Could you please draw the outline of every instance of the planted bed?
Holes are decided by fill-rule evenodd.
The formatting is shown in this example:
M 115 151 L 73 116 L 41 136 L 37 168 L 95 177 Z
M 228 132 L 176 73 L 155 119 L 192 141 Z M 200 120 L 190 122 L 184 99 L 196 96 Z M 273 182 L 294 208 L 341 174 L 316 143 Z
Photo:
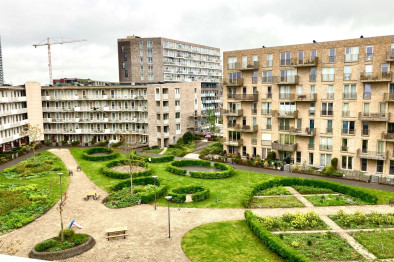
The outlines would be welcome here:
M 174 161 L 168 165 L 167 170 L 172 173 L 182 176 L 189 176 L 194 178 L 217 179 L 231 177 L 234 171 L 232 167 L 221 163 L 216 163 L 212 166 L 210 161 L 202 160 L 177 160 L 179 161 Z M 205 167 L 209 169 L 206 171 L 198 171 Z M 213 168 L 218 171 L 212 171 Z M 190 170 L 188 173 L 188 169 Z
M 82 158 L 89 161 L 104 161 L 113 159 L 117 158 L 119 154 L 115 152 L 112 148 L 102 147 L 96 147 L 88 149 L 82 154 Z

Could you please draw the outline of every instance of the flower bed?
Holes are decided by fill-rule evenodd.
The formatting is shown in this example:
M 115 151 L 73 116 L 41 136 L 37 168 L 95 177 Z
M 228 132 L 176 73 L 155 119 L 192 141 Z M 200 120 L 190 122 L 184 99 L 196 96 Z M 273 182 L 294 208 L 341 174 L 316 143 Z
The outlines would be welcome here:
M 213 167 L 222 171 L 215 172 L 193 171 L 189 172 L 190 177 L 197 178 L 213 179 L 217 179 L 231 177 L 234 172 L 232 167 L 221 163 L 214 163 Z M 186 166 L 198 166 L 211 167 L 211 162 L 204 160 L 181 160 L 172 162 L 168 165 L 167 170 L 172 173 L 183 176 L 187 175 L 187 170 L 181 168 L 179 167 Z
M 379 228 L 387 228 L 394 227 L 394 213 L 384 214 L 373 213 L 369 214 L 364 214 L 358 211 L 353 214 L 346 214 L 342 209 L 335 215 L 330 216 L 331 219 L 343 228 L 348 229 L 348 228 L 353 229 Z
M 201 186 L 187 186 L 183 187 L 179 187 L 174 189 L 171 189 L 167 195 L 172 196 L 171 202 L 182 203 L 186 202 L 186 194 L 192 194 L 192 198 L 193 202 L 197 202 L 202 201 L 209 198 L 210 196 L 210 190 L 205 188 Z
M 368 205 L 369 203 L 360 199 L 353 197 L 352 197 L 345 195 L 312 195 L 310 196 L 305 196 L 305 198 L 309 201 L 315 206 L 337 206 L 356 205 Z
M 123 166 L 136 165 L 140 167 L 144 167 L 146 169 L 145 170 L 137 172 L 133 172 L 132 174 L 133 178 L 152 175 L 153 171 L 151 168 L 149 168 L 147 163 L 141 161 L 135 160 L 117 160 L 110 162 L 103 167 L 101 171 L 103 174 L 111 178 L 124 179 L 130 178 L 130 172 L 122 172 L 110 169 L 113 167 L 118 166 Z
M 377 196 L 366 192 L 362 189 L 348 186 L 333 182 L 322 180 L 309 179 L 297 178 L 279 178 L 269 180 L 256 185 L 250 193 L 246 195 L 242 202 L 244 207 L 248 207 L 253 197 L 259 191 L 277 186 L 292 186 L 296 185 L 311 186 L 318 188 L 327 188 L 339 193 L 346 194 L 353 197 L 358 198 L 363 201 L 370 204 L 376 204 L 378 200 Z
M 351 232 L 350 235 L 352 236 L 360 243 L 370 252 L 374 254 L 377 258 L 382 259 L 390 259 L 386 261 L 393 261 L 394 257 L 394 230 L 386 230 L 380 229 L 382 230 L 370 231 L 365 231 Z
M 82 154 L 82 158 L 89 161 L 104 161 L 111 160 L 117 158 L 119 154 L 115 152 L 114 151 L 112 148 L 102 147 L 94 147 L 87 150 Z M 97 153 L 107 153 L 104 155 L 93 155 Z

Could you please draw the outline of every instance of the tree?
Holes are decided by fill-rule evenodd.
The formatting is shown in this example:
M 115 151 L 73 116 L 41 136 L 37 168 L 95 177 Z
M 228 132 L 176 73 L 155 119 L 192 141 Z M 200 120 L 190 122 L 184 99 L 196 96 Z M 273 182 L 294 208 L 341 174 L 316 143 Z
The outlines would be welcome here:
M 136 143 L 137 142 L 133 143 L 131 139 L 132 134 L 121 134 L 119 135 L 120 139 L 120 143 L 121 141 L 122 143 L 121 149 L 125 152 L 127 153 L 128 158 L 129 158 L 127 162 L 129 165 L 130 180 L 130 184 L 131 194 L 133 194 L 133 180 L 132 167 L 134 166 L 133 164 L 132 153 L 135 147 Z
M 35 157 L 36 155 L 35 150 L 37 146 L 38 145 L 39 145 L 43 137 L 43 130 L 37 125 L 26 124 L 28 125 L 24 126 L 23 130 L 20 134 L 21 137 L 27 136 L 29 139 L 30 144 L 29 144 L 22 146 L 28 150 L 32 150 L 33 152 L 34 161 L 35 161 Z
M 209 125 L 210 132 L 213 134 L 216 133 L 217 128 L 216 125 L 216 116 L 213 110 L 209 109 L 208 111 L 207 109 L 207 118 L 206 116 L 207 122 Z
M 184 144 L 188 144 L 192 142 L 194 138 L 193 134 L 191 132 L 187 132 L 183 135 L 182 139 Z

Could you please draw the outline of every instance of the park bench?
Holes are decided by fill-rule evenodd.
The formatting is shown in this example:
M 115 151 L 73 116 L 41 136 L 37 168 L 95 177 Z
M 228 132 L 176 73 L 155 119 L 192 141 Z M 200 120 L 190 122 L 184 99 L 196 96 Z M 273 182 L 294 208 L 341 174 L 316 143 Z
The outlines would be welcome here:
M 81 168 L 78 164 L 77 168 L 77 172 L 81 171 Z
M 125 239 L 128 234 L 126 233 L 127 229 L 127 227 L 120 227 L 116 228 L 110 228 L 105 230 L 105 231 L 107 235 L 105 238 L 109 241 L 112 238 L 123 237 Z
M 93 190 L 89 192 L 85 195 L 84 199 L 85 201 L 89 200 L 90 196 L 91 197 L 95 200 L 96 200 L 100 197 L 100 193 L 99 195 L 96 191 Z

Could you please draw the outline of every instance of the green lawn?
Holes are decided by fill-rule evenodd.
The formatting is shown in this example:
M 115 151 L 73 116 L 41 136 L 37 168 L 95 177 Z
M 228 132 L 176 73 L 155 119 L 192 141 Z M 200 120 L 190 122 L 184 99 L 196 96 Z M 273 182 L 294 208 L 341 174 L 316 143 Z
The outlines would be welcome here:
M 306 199 L 310 201 L 313 205 L 318 206 L 337 206 L 356 205 L 366 205 L 370 204 L 361 200 L 360 199 L 345 195 L 316 195 L 314 196 L 305 196 Z
M 143 150 L 143 153 L 152 154 L 158 154 L 162 152 L 163 150 L 163 148 L 155 148 L 157 149 L 153 149 Z
M 288 191 L 285 187 L 281 186 L 276 186 L 278 187 L 267 188 L 269 189 L 262 190 L 256 193 L 256 196 L 264 196 L 281 195 L 292 195 L 290 191 Z
M 200 202 L 195 202 L 181 204 L 171 203 L 172 206 L 192 207 L 215 208 L 243 208 L 241 201 L 245 195 L 251 192 L 253 186 L 262 181 L 274 178 L 278 178 L 278 176 L 267 174 L 240 170 L 236 170 L 233 177 L 222 179 L 201 179 L 184 176 L 180 176 L 170 173 L 166 169 L 168 163 L 159 163 L 150 165 L 160 180 L 170 188 L 174 188 L 189 185 L 200 185 L 210 189 L 211 198 Z M 111 186 L 123 180 L 115 179 L 107 177 L 100 172 L 101 167 L 110 161 L 97 162 L 84 160 L 80 157 L 85 149 L 77 148 L 71 148 L 70 151 L 87 176 L 98 186 L 109 192 Z M 388 203 L 389 198 L 394 198 L 394 192 L 381 191 L 370 189 L 363 189 L 366 191 L 378 195 L 379 199 L 378 203 Z M 163 197 L 157 200 L 159 205 L 167 205 L 166 201 Z M 126 157 L 122 153 L 119 158 Z
M 251 208 L 281 208 L 300 207 L 304 207 L 304 203 L 303 205 L 296 197 L 292 196 L 288 196 L 284 197 L 277 197 L 257 198 L 253 198 L 253 199 L 250 205 Z
M 309 258 L 315 261 L 333 261 L 356 260 L 360 259 L 361 255 L 350 246 L 346 240 L 341 237 L 336 233 L 309 233 L 305 234 L 304 233 L 300 234 L 283 234 L 283 241 L 288 245 L 296 250 L 300 253 Z
M 350 233 L 353 237 L 371 252 L 381 259 L 388 258 L 394 258 L 394 231 L 390 230 L 380 230 L 378 231 L 370 231 L 368 232 L 364 231 L 354 232 Z
M 0 234 L 1 234 L 20 227 L 36 219 L 53 206 L 60 198 L 60 188 L 59 177 L 57 173 L 61 172 L 64 174 L 62 178 L 62 188 L 63 194 L 67 190 L 69 182 L 69 178 L 67 170 L 63 163 L 59 158 L 48 152 L 42 152 L 41 157 L 37 157 L 36 162 L 32 161 L 32 158 L 17 164 L 12 167 L 7 169 L 0 173 Z
M 230 221 L 206 224 L 192 229 L 183 236 L 181 245 L 183 250 L 192 262 L 206 261 L 237 261 L 241 262 L 248 261 L 261 261 L 266 262 L 285 261 L 267 248 L 251 231 L 244 220 L 240 221 Z

